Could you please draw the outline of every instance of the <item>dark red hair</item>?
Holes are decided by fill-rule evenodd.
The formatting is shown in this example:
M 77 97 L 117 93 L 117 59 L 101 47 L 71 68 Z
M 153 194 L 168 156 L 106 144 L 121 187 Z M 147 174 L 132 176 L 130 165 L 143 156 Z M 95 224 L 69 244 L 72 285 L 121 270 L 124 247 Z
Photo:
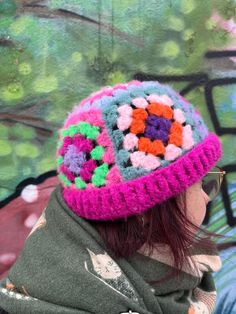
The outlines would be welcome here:
M 114 253 L 116 257 L 127 257 L 132 255 L 140 249 L 145 242 L 149 248 L 150 255 L 157 244 L 164 244 L 168 245 L 172 253 L 174 262 L 174 268 L 170 275 L 157 282 L 160 282 L 167 279 L 179 274 L 184 263 L 188 262 L 187 256 L 191 257 L 190 247 L 197 247 L 204 248 L 216 251 L 216 245 L 211 237 L 224 237 L 221 235 L 215 234 L 195 225 L 187 218 L 186 211 L 186 193 L 181 193 L 177 197 L 173 197 L 155 206 L 147 211 L 146 215 L 149 219 L 148 223 L 144 225 L 141 216 L 133 216 L 123 219 L 112 221 L 89 221 L 98 231 L 108 249 Z M 195 265 L 194 261 L 191 262 Z

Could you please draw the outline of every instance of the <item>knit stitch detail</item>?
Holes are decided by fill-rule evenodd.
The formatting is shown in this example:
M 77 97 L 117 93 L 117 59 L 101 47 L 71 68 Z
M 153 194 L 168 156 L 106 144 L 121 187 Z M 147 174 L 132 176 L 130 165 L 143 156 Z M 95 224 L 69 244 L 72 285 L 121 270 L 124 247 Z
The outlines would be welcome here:
M 149 208 L 167 199 L 180 193 L 193 184 L 199 181 L 215 164 L 222 155 L 221 145 L 219 139 L 214 133 L 210 133 L 207 138 L 188 153 L 166 167 L 154 171 L 148 175 L 114 185 L 107 186 L 90 190 L 78 190 L 74 188 L 69 188 L 65 187 L 63 191 L 63 196 L 68 206 L 77 214 L 87 219 L 100 220 L 110 220 L 125 217 L 144 212 Z

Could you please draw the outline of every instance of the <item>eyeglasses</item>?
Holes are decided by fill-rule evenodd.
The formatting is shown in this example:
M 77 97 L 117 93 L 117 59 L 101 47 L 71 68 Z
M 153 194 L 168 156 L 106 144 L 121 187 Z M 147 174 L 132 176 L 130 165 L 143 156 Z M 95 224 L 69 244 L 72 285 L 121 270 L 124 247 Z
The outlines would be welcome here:
M 207 194 L 211 202 L 215 197 L 216 197 L 220 190 L 221 185 L 223 180 L 223 178 L 226 173 L 225 171 L 218 166 L 214 166 L 202 179 L 202 187 L 203 191 Z

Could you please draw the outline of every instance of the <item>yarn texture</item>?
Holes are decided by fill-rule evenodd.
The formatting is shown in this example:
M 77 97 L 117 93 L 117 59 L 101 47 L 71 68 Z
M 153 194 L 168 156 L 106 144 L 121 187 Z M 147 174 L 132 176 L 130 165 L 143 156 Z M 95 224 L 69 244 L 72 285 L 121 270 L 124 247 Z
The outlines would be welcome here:
M 167 85 L 163 85 L 156 81 L 132 81 L 125 84 L 119 84 L 113 87 L 106 87 L 93 94 L 74 107 L 73 111 L 69 114 L 63 126 L 59 131 L 59 140 L 56 155 L 58 165 L 57 170 L 63 188 L 62 195 L 67 205 L 78 215 L 85 218 L 95 220 L 113 220 L 139 214 L 175 195 L 180 193 L 198 181 L 215 165 L 222 155 L 222 147 L 219 137 L 214 133 L 209 131 L 198 110 L 184 98 Z

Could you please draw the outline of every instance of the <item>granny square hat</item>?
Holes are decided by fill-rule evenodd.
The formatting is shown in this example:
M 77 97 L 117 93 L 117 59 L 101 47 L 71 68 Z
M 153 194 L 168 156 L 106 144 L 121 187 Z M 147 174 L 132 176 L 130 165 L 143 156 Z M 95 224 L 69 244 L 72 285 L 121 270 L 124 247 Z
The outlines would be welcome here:
M 106 87 L 91 95 L 72 109 L 59 132 L 59 141 L 56 153 L 58 174 L 62 187 L 62 195 L 69 208 L 78 215 L 84 218 L 94 220 L 114 220 L 142 213 L 159 203 L 182 192 L 198 181 L 215 165 L 222 155 L 222 149 L 220 140 L 216 134 L 209 131 L 198 110 L 190 103 L 169 86 L 161 84 L 156 81 L 132 81 L 125 84 L 119 84 L 113 87 Z

